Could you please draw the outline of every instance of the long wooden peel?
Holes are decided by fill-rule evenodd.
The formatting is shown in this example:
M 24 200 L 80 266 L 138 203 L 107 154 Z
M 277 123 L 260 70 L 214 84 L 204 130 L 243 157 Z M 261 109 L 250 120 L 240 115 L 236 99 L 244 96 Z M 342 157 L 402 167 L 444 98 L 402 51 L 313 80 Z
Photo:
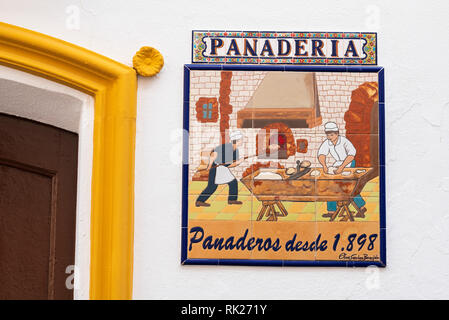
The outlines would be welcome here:
M 293 180 L 298 179 L 306 174 L 311 171 L 310 165 L 311 165 L 310 161 L 306 160 L 302 161 L 302 162 L 298 160 L 296 161 L 297 165 L 296 173 L 293 174 L 286 179 L 289 180 Z
M 230 165 L 238 161 L 239 160 L 237 160 L 230 163 L 226 163 L 214 165 L 211 168 L 211 169 L 216 168 L 222 165 Z M 209 165 L 203 164 L 198 167 L 197 171 L 203 171 L 207 170 L 207 166 Z M 249 156 L 247 156 L 243 157 L 243 160 L 257 156 L 257 154 Z

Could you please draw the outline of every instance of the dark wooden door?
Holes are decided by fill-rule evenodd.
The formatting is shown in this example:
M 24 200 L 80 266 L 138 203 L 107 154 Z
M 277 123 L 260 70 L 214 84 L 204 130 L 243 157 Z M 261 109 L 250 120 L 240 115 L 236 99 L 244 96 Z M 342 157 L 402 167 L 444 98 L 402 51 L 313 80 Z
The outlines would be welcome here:
M 74 263 L 75 241 L 77 161 L 78 135 L 52 126 L 0 113 L 0 299 L 73 299 L 73 290 L 66 287 L 66 268 Z

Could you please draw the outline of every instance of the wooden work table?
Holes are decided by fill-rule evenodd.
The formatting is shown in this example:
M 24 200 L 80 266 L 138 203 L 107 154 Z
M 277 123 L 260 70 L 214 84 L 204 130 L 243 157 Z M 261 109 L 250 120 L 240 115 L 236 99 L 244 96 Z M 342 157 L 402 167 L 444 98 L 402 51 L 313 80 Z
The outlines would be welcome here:
M 276 221 L 278 216 L 285 216 L 289 214 L 280 201 L 308 202 L 323 201 L 337 201 L 337 210 L 335 216 L 330 216 L 330 221 L 334 221 L 337 216 L 353 221 L 354 217 L 349 209 L 348 205 L 351 204 L 356 208 L 358 216 L 363 217 L 363 215 L 352 199 L 361 192 L 366 183 L 378 175 L 378 168 L 345 168 L 341 174 L 334 175 L 325 173 L 322 168 L 312 168 L 310 172 L 300 178 L 293 180 L 288 180 L 289 176 L 285 173 L 285 169 L 260 169 L 241 179 L 241 181 L 262 204 L 262 208 L 260 212 L 257 220 L 261 220 L 264 216 L 267 216 L 267 220 Z M 283 180 L 257 179 L 257 178 L 261 171 L 268 171 L 279 174 Z M 280 212 L 275 211 L 275 205 L 279 208 Z M 315 177 L 313 173 L 319 173 Z M 345 172 L 349 172 L 349 174 L 342 174 Z

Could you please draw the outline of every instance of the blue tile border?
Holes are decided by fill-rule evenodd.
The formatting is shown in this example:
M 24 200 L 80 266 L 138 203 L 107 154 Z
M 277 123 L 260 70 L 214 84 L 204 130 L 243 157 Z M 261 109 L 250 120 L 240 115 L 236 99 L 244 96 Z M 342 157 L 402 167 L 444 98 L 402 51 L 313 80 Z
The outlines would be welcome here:
M 319 72 L 347 72 L 347 70 L 348 66 L 342 65 L 329 65 L 325 66 L 313 65 L 284 65 L 286 66 L 281 66 L 286 69 L 284 70 L 287 71 L 298 71 Z
M 268 65 L 270 64 L 264 65 L 253 65 L 233 64 L 224 64 L 226 65 L 222 65 L 222 70 L 243 71 L 255 71 L 254 67 L 256 67 L 258 72 L 259 71 L 284 71 L 285 66 L 281 65 Z
M 386 228 L 381 228 L 380 231 L 380 260 L 382 264 L 383 268 L 384 267 L 387 265 L 386 250 Z
M 188 244 L 187 235 L 188 232 L 187 227 L 182 227 L 181 230 L 181 243 L 182 241 L 181 250 L 181 264 L 184 264 L 187 259 L 187 242 Z
M 218 262 L 219 265 L 235 265 L 256 266 L 276 266 L 278 267 L 283 265 L 283 261 L 281 260 L 265 260 L 237 259 L 219 259 Z
M 186 64 L 184 67 L 184 78 L 183 95 L 184 109 L 186 106 L 186 102 L 187 104 L 187 115 L 188 113 L 188 103 L 190 99 L 190 69 L 189 69 Z M 186 113 L 186 110 L 184 110 L 184 117 Z M 188 129 L 188 122 L 187 124 L 187 131 Z
M 386 201 L 385 180 L 385 166 L 379 166 L 379 218 L 380 228 L 386 228 Z
M 188 190 L 188 170 L 189 148 L 188 149 L 189 141 L 188 137 L 189 129 L 189 122 L 190 100 L 190 71 L 188 67 L 184 65 L 184 72 L 183 113 L 183 126 L 182 159 L 182 212 L 182 228 L 187 227 L 188 217 L 188 198 L 185 194 Z
M 218 265 L 218 259 L 185 259 L 187 260 L 183 260 L 182 263 L 184 265 Z
M 372 266 L 383 267 L 387 266 L 382 262 L 386 260 L 372 262 L 364 261 L 328 261 L 324 260 L 310 261 L 303 261 L 299 260 L 295 261 L 291 260 L 267 260 L 245 259 L 186 259 L 181 261 L 183 265 L 211 265 L 224 266 L 229 265 L 250 266 L 283 267 L 357 267 L 363 267 Z
M 379 78 L 378 82 L 379 88 L 379 103 L 385 103 L 385 73 L 384 68 L 380 68 L 382 69 L 378 71 Z
M 187 228 L 188 226 L 188 175 L 189 173 L 188 164 L 183 164 L 182 175 L 182 201 L 181 206 L 182 204 L 182 223 L 181 227 L 183 228 Z
M 181 260 L 181 265 L 232 265 L 255 266 L 304 266 L 339 267 L 365 267 L 374 265 L 380 267 L 385 267 L 387 263 L 386 256 L 386 201 L 385 178 L 385 97 L 384 68 L 379 66 L 322 66 L 276 65 L 234 65 L 186 64 L 184 67 L 184 74 L 183 129 L 188 133 L 189 129 L 190 70 L 224 70 L 247 71 L 298 71 L 321 72 L 378 72 L 379 102 L 379 160 L 380 168 L 379 177 L 380 183 L 379 190 L 380 204 L 379 202 L 380 226 L 380 262 L 353 261 L 330 261 L 274 260 L 234 259 L 189 259 L 187 256 L 188 234 L 188 174 L 189 170 L 188 159 L 188 134 L 183 136 L 182 197 Z

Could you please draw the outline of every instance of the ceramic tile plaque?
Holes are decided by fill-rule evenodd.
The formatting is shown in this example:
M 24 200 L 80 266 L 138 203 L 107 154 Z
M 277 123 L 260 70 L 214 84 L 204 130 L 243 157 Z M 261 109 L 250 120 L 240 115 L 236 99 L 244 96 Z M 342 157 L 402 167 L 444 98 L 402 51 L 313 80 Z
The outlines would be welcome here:
M 192 63 L 243 64 L 281 64 L 336 65 L 377 65 L 377 33 L 343 32 L 295 32 L 217 31 L 192 31 Z
M 259 64 L 195 64 L 185 65 L 184 78 L 184 142 L 182 236 L 182 264 L 229 264 L 291 266 L 300 265 L 349 266 L 386 265 L 385 222 L 384 90 L 383 68 L 375 66 L 329 66 L 269 65 Z M 354 42 L 355 47 L 364 48 Z

